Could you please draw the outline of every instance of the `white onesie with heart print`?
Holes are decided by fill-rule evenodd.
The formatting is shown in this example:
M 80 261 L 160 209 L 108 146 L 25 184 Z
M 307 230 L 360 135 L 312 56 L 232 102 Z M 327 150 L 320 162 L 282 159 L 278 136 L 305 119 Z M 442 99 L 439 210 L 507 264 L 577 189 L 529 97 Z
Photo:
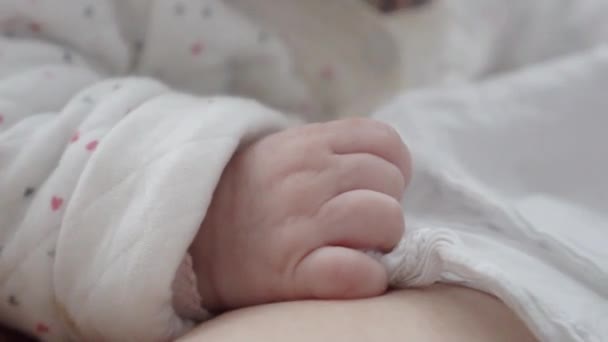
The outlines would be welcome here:
M 223 168 L 239 145 L 289 125 L 285 116 L 249 100 L 221 96 L 234 95 L 254 98 L 270 106 L 311 120 L 357 109 L 361 115 L 395 78 L 396 55 L 377 52 L 395 52 L 391 41 L 362 4 L 340 5 L 314 1 L 280 2 L 265 0 L 255 2 L 204 0 L 141 1 L 137 0 L 63 0 L 41 1 L 4 0 L 0 2 L 0 292 L 0 322 L 46 341 L 73 339 L 83 341 L 166 341 L 182 334 L 206 314 L 196 303 L 195 283 L 186 251 L 201 223 Z

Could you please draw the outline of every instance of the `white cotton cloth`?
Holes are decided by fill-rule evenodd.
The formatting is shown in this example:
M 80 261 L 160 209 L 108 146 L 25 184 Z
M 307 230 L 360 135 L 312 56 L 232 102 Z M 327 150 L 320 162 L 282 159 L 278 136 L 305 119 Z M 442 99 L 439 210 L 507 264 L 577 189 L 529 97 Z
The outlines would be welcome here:
M 279 114 L 249 101 L 224 98 L 203 99 L 175 93 L 153 81 L 145 79 L 121 79 L 99 83 L 74 97 L 64 109 L 55 114 L 26 117 L 4 131 L 0 143 L 2 154 L 0 179 L 2 208 L 1 222 L 3 247 L 0 268 L 3 295 L 8 301 L 2 303 L 1 317 L 3 322 L 46 340 L 65 340 L 69 338 L 85 341 L 168 340 L 185 332 L 194 323 L 177 315 L 173 306 L 172 283 L 188 247 L 199 228 L 222 170 L 239 145 L 285 126 L 287 121 Z M 24 93 L 14 96 L 15 103 L 20 103 L 31 94 Z M 51 83 L 39 85 L 49 90 L 60 87 Z M 76 78 L 68 73 L 62 73 L 59 77 Z
M 608 339 L 608 187 L 607 130 L 608 48 L 600 48 L 585 53 L 480 84 L 424 90 L 403 95 L 378 112 L 374 117 L 396 127 L 412 151 L 414 166 L 413 180 L 407 192 L 404 205 L 408 226 L 405 238 L 397 249 L 382 259 L 391 271 L 391 285 L 398 287 L 423 286 L 438 282 L 461 285 L 494 294 L 514 310 L 540 341 L 600 342 Z
M 397 41 L 402 57 L 402 86 L 416 91 L 404 93 L 373 115 L 397 128 L 413 153 L 414 175 L 404 203 L 409 232 L 396 250 L 382 259 L 391 270 L 391 284 L 396 287 L 424 286 L 438 281 L 477 289 L 496 295 L 516 313 L 540 341 L 608 341 L 608 257 L 605 246 L 608 239 L 608 189 L 605 177 L 608 172 L 606 148 L 608 69 L 608 2 L 601 0 L 570 1 L 566 0 L 464 0 L 460 1 L 434 0 L 430 6 L 391 17 L 387 24 Z
M 459 84 L 491 77 L 567 55 L 571 55 L 598 45 L 608 43 L 608 2 L 604 0 L 507 0 L 432 0 L 425 6 L 413 11 L 403 11 L 388 18 L 384 23 L 393 36 L 401 55 L 401 88 L 414 88 L 434 86 L 440 84 Z
M 61 225 L 54 268 L 54 291 L 58 301 L 57 306 L 64 322 L 75 322 L 69 329 L 81 340 L 125 340 L 129 335 L 147 341 L 176 337 L 191 325 L 173 312 L 171 287 L 177 270 L 201 223 L 223 169 L 238 146 L 242 143 L 282 127 L 282 116 L 252 103 L 219 99 L 216 103 L 187 96 L 167 94 L 149 100 L 112 128 L 104 138 L 82 171 Z M 236 113 L 240 114 L 237 120 L 228 119 Z
M 84 2 L 74 1 L 38 2 L 3 1 L 0 5 L 0 30 L 5 36 L 0 39 L 0 243 L 2 247 L 0 263 L 0 319 L 2 323 L 47 341 L 79 340 L 83 341 L 170 340 L 186 331 L 195 323 L 177 313 L 172 286 L 188 247 L 202 221 L 223 168 L 239 145 L 287 126 L 286 117 L 251 101 L 213 96 L 205 98 L 180 93 L 151 78 L 112 76 L 126 73 L 147 63 L 153 66 L 176 59 L 154 48 L 154 31 L 162 36 L 163 20 L 175 16 L 174 12 L 156 20 L 161 27 L 150 26 L 142 35 L 151 40 L 149 49 L 138 52 L 148 57 L 137 57 L 126 38 L 117 4 L 108 1 Z M 194 71 L 208 60 L 222 56 L 207 56 L 200 61 L 188 45 L 183 45 Z M 214 84 L 215 80 L 201 76 L 201 84 Z M 153 9 L 161 13 L 165 2 L 159 2 Z

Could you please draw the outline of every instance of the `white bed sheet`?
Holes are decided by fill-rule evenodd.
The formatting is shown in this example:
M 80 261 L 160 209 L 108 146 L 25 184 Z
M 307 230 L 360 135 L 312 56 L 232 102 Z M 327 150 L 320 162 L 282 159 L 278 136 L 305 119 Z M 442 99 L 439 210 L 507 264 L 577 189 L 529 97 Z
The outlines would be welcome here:
M 608 1 L 515 0 L 503 1 L 464 0 L 441 3 L 428 13 L 416 14 L 425 17 L 409 24 L 421 31 L 426 24 L 434 42 L 424 42 L 426 53 L 435 52 L 425 69 L 422 52 L 418 62 L 409 65 L 410 85 L 419 89 L 405 92 L 376 113 L 375 117 L 396 127 L 412 150 L 415 162 L 413 182 L 407 194 L 405 205 L 409 234 L 418 237 L 439 232 L 454 234 L 457 238 L 435 250 L 434 264 L 440 281 L 460 284 L 493 293 L 516 311 L 541 341 L 608 341 L 608 123 L 608 48 L 602 45 L 608 38 Z M 386 259 L 393 269 L 395 286 L 412 286 L 411 265 L 399 249 Z M 455 32 L 442 34 L 433 21 L 441 16 Z M 509 17 L 509 25 L 490 17 L 478 17 L 481 10 Z M 428 65 L 451 59 L 458 62 L 440 71 Z M 457 37 L 471 49 L 448 51 Z M 410 72 L 417 63 L 418 73 Z M 445 37 L 446 47 L 439 43 Z

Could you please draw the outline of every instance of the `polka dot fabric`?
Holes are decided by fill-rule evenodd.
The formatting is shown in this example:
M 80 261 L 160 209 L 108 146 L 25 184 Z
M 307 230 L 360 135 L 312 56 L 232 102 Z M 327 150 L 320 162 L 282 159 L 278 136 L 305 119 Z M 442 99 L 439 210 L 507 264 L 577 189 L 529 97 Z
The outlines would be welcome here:
M 154 23 L 147 32 L 133 35 L 144 48 L 137 68 L 140 73 L 157 75 L 174 87 L 202 94 L 230 94 L 252 97 L 274 107 L 299 115 L 306 120 L 325 120 L 342 115 L 365 115 L 376 103 L 390 94 L 396 83 L 399 69 L 397 51 L 391 38 L 372 11 L 362 2 L 355 1 L 339 5 L 320 0 L 306 1 L 280 1 L 262 0 L 253 3 L 233 0 L 174 0 L 160 2 L 150 8 L 150 22 Z
M 203 217 L 219 175 L 242 139 L 249 140 L 287 125 L 283 116 L 252 101 L 220 97 L 200 97 L 187 94 L 212 95 L 229 93 L 244 81 L 235 78 L 233 70 L 248 70 L 248 58 L 278 61 L 276 67 L 286 89 L 293 84 L 294 89 L 282 106 L 305 97 L 306 86 L 288 71 L 292 60 L 285 47 L 240 12 L 219 1 L 166 1 L 150 2 L 57 0 L 43 1 L 9 1 L 0 2 L 0 322 L 44 341 L 146 340 L 153 341 L 171 340 L 189 329 L 195 322 L 178 315 L 173 307 L 172 282 Z M 171 239 L 167 239 L 167 226 L 171 226 Z M 224 119 L 238 114 L 238 121 Z

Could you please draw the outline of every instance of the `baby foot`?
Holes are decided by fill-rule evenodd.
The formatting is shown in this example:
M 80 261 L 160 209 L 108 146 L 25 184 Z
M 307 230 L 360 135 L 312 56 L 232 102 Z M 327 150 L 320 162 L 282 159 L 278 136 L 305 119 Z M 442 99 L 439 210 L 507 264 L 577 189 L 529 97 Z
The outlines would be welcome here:
M 386 270 L 378 261 L 363 252 L 370 250 L 388 252 L 396 246 L 405 229 L 400 201 L 410 177 L 410 162 L 408 150 L 393 129 L 381 123 L 366 119 L 350 119 L 320 124 L 311 124 L 270 135 L 244 148 L 235 155 L 225 170 L 205 219 L 191 249 L 195 271 L 199 279 L 199 289 L 206 308 L 226 309 L 285 300 L 306 299 L 346 299 L 378 295 L 386 291 L 388 280 Z

